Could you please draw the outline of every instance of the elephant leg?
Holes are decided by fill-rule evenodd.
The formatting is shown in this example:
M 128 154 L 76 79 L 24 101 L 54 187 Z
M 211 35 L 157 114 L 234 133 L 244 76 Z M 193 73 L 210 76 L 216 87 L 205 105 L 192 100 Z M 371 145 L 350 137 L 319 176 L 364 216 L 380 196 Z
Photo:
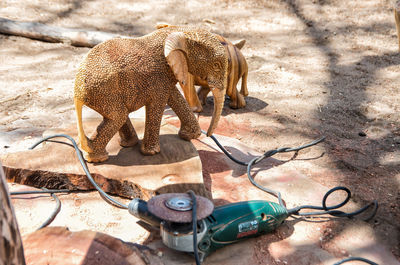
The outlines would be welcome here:
M 108 159 L 108 154 L 106 150 L 106 146 L 111 139 L 125 123 L 127 119 L 128 114 L 122 115 L 114 118 L 114 119 L 103 117 L 103 120 L 97 128 L 95 133 L 91 136 L 90 141 L 90 145 L 94 152 L 83 153 L 85 158 L 88 162 L 100 162 L 104 161 Z
M 123 147 L 131 147 L 137 144 L 138 142 L 138 137 L 131 122 L 129 118 L 128 118 L 123 126 L 119 129 L 120 141 L 120 145 Z
M 170 96 L 168 100 L 168 104 L 173 110 L 177 115 L 181 122 L 181 127 L 179 131 L 179 136 L 185 140 L 189 140 L 198 138 L 201 134 L 201 129 L 196 118 L 190 108 L 188 104 L 184 98 L 178 90 L 174 87 L 171 91 Z
M 153 155 L 160 152 L 159 135 L 162 117 L 166 103 L 162 104 L 162 102 L 158 101 L 154 101 L 146 106 L 146 115 L 145 128 L 144 137 L 141 145 L 140 150 L 143 155 Z
M 237 106 L 238 108 L 242 108 L 246 106 L 246 102 L 244 97 L 243 95 L 239 93 L 238 96 L 238 101 L 237 99 L 238 103 Z
M 229 104 L 230 108 L 235 109 L 239 108 L 238 107 L 238 98 L 236 94 L 236 93 L 232 94 L 231 94 L 230 98 L 230 102 Z
M 206 104 L 206 100 L 208 93 L 209 95 L 210 89 L 208 86 L 200 86 L 200 90 L 198 92 L 198 97 L 202 105 L 205 105 Z
M 231 109 L 237 109 L 242 108 L 246 106 L 246 102 L 243 96 L 236 91 L 235 94 L 235 96 L 230 97 L 231 101 L 229 105 Z
M 240 108 L 239 105 L 240 104 L 239 100 L 239 96 L 240 96 L 236 88 L 237 82 L 234 82 L 237 80 L 232 80 L 233 82 L 228 85 L 230 89 L 229 88 L 230 93 L 228 95 L 230 98 L 230 105 L 229 103 L 230 108 L 235 109 Z
M 238 92 L 237 87 L 238 80 L 234 80 L 234 83 L 232 84 L 233 90 L 232 88 L 232 93 L 230 96 L 229 94 L 230 98 L 231 101 L 229 105 L 231 108 L 236 109 L 242 108 L 246 106 L 246 102 L 243 95 L 242 94 Z M 242 81 L 243 83 L 243 80 Z

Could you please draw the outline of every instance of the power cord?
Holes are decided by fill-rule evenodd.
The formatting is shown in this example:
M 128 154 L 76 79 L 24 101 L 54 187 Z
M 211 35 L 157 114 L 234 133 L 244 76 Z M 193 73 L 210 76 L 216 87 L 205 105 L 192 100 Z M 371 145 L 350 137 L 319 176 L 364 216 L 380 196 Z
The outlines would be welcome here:
M 372 213 L 366 218 L 363 220 L 367 221 L 373 218 L 377 212 L 378 204 L 376 200 L 373 201 L 360 209 L 350 213 L 346 213 L 342 211 L 335 210 L 345 205 L 351 199 L 351 193 L 349 189 L 340 185 L 329 190 L 324 196 L 322 202 L 322 207 L 318 206 L 306 205 L 293 208 L 287 210 L 290 215 L 294 215 L 306 217 L 309 216 L 323 215 L 328 214 L 337 217 L 346 217 L 350 218 L 363 212 L 372 206 L 373 206 Z M 272 156 L 278 153 L 298 151 L 315 145 L 325 140 L 325 136 L 308 144 L 293 148 L 285 147 L 267 151 L 262 155 L 253 159 L 249 162 L 240 161 L 232 156 L 218 141 L 215 136 L 211 135 L 210 137 L 222 151 L 225 154 L 234 162 L 247 167 L 247 176 L 251 183 L 258 188 L 276 197 L 282 207 L 287 208 L 282 199 L 280 192 L 264 187 L 256 182 L 252 176 L 251 173 L 252 166 L 258 163 L 264 159 Z M 332 193 L 339 190 L 346 191 L 347 196 L 343 202 L 333 206 L 326 206 L 326 200 Z M 378 264 L 367 259 L 358 257 L 349 257 L 333 265 L 339 265 L 349 261 L 361 261 L 373 265 L 378 265 Z M 299 212 L 304 209 L 324 210 L 318 212 L 314 211 L 314 212 L 301 213 Z M 207 133 L 202 130 L 203 135 Z
M 67 190 L 49 190 L 45 188 L 42 188 L 42 190 L 26 191 L 20 191 L 10 192 L 10 196 L 29 194 L 50 194 L 50 195 L 56 202 L 56 206 L 49 217 L 47 218 L 45 222 L 40 225 L 36 230 L 39 230 L 45 227 L 46 227 L 53 222 L 59 212 L 60 212 L 61 208 L 61 202 L 57 196 L 56 197 L 55 193 L 67 193 L 71 191 Z M 19 199 L 17 198 L 19 197 L 15 198 L 13 199 Z
M 351 194 L 350 190 L 345 187 L 338 186 L 331 189 L 324 195 L 322 202 L 322 206 L 318 206 L 306 205 L 297 207 L 292 209 L 288 209 L 288 213 L 291 215 L 304 216 L 311 216 L 328 214 L 337 217 L 346 217 L 350 218 L 363 212 L 373 206 L 372 213 L 364 220 L 367 221 L 374 217 L 378 208 L 378 204 L 376 200 L 358 210 L 350 213 L 346 213 L 335 209 L 337 209 L 345 205 L 350 200 Z M 234 162 L 241 165 L 247 166 L 247 175 L 249 180 L 254 186 L 276 197 L 282 207 L 287 208 L 282 199 L 280 192 L 264 187 L 255 181 L 251 174 L 252 167 L 264 159 L 272 156 L 278 153 L 291 152 L 297 152 L 303 149 L 308 148 L 324 141 L 326 137 L 323 137 L 312 142 L 298 147 L 287 147 L 270 150 L 258 157 L 254 158 L 249 162 L 240 161 L 232 156 L 218 141 L 215 136 L 211 135 L 210 137 L 225 154 Z M 342 202 L 334 206 L 326 206 L 326 201 L 330 194 L 341 189 L 347 193 L 346 199 Z M 314 212 L 300 213 L 301 209 L 305 209 L 324 210 L 322 211 Z M 203 135 L 207 133 L 202 130 Z
M 61 202 L 57 196 L 53 193 L 51 193 L 51 196 L 55 199 L 56 203 L 56 206 L 49 218 L 36 230 L 39 230 L 49 225 L 55 218 L 60 211 L 61 209 Z M 47 191 L 47 189 L 45 188 L 42 189 L 45 191 Z
M 82 154 L 76 143 L 74 139 L 68 135 L 64 134 L 57 134 L 42 139 L 28 149 L 33 149 L 40 144 L 45 141 L 53 142 L 58 143 L 65 144 L 75 148 L 76 153 L 79 161 L 87 177 L 91 183 L 96 189 L 104 200 L 114 206 L 124 209 L 128 209 L 128 206 L 117 201 L 111 197 L 99 187 L 97 183 L 95 182 L 88 169 L 86 162 L 83 158 Z M 57 190 L 53 189 L 49 190 L 43 187 L 42 190 L 28 191 L 20 191 L 10 192 L 11 196 L 27 194 L 50 194 L 54 198 L 56 202 L 56 206 L 50 216 L 37 230 L 41 229 L 47 226 L 55 219 L 61 208 L 61 202 L 55 193 L 69 193 L 74 191 L 66 189 Z M 66 138 L 71 141 L 72 145 L 66 142 L 50 140 L 51 139 L 61 137 Z
M 193 247 L 196 264 L 196 265 L 200 265 L 201 263 L 199 257 L 197 245 L 197 203 L 195 195 L 193 191 L 191 190 L 190 189 L 187 193 L 191 196 L 192 202 L 192 221 L 193 239 Z
M 334 264 L 334 265 L 338 265 L 351 261 L 361 261 L 368 264 L 373 265 L 378 265 L 378 264 L 367 259 L 359 257 L 350 257 L 345 259 L 344 259 Z
M 323 215 L 328 214 L 337 217 L 346 217 L 351 218 L 365 211 L 373 205 L 373 210 L 369 216 L 363 219 L 365 221 L 369 221 L 374 217 L 376 213 L 378 208 L 378 204 L 376 200 L 374 200 L 367 205 L 357 210 L 350 213 L 346 213 L 342 211 L 335 210 L 345 205 L 349 201 L 351 197 L 351 193 L 349 189 L 341 186 L 337 186 L 329 190 L 324 196 L 322 202 L 322 207 L 318 206 L 307 205 L 299 206 L 288 210 L 289 215 L 306 216 L 310 216 Z M 330 194 L 339 190 L 346 191 L 347 195 L 344 201 L 334 206 L 326 206 L 326 201 Z M 299 213 L 303 209 L 325 210 L 324 211 L 316 212 Z
M 57 138 L 62 137 L 67 139 L 71 141 L 78 157 L 78 159 L 87 177 L 91 183 L 105 200 L 109 203 L 117 207 L 125 209 L 128 209 L 128 206 L 122 203 L 121 203 L 114 199 L 101 189 L 98 185 L 94 180 L 89 170 L 80 150 L 75 141 L 71 136 L 64 134 L 58 134 L 50 136 L 49 136 L 42 139 L 29 148 L 33 149 L 40 144 L 45 141 L 47 141 L 53 138 Z M 66 144 L 68 143 L 60 142 Z

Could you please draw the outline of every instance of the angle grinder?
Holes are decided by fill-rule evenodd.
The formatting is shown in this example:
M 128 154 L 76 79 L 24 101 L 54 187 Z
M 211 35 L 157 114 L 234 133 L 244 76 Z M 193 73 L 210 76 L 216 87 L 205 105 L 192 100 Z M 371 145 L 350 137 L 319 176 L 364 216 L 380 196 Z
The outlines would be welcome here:
M 147 223 L 153 226 L 160 226 L 160 232 L 163 243 L 170 248 L 180 251 L 193 253 L 198 252 L 200 263 L 207 256 L 214 251 L 225 246 L 250 237 L 255 237 L 275 230 L 289 215 L 287 209 L 276 203 L 267 201 L 259 200 L 246 201 L 228 204 L 223 206 L 215 207 L 209 199 L 200 196 L 196 196 L 197 203 L 196 208 L 197 229 L 196 234 L 197 240 L 196 251 L 193 246 L 194 236 L 192 225 L 192 218 L 193 202 L 190 196 L 184 193 L 170 193 L 156 196 L 152 198 L 147 202 L 140 199 L 135 199 L 130 202 L 128 210 L 133 215 Z

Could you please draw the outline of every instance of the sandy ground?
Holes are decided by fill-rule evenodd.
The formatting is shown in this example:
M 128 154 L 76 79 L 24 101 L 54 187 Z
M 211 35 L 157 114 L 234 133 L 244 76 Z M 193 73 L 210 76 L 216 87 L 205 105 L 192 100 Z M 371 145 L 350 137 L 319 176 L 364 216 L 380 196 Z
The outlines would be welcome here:
M 117 1 L 96 0 L 90 1 L 66 0 L 48 1 L 0 1 L 0 17 L 24 21 L 35 21 L 57 26 L 83 28 L 135 36 L 139 36 L 152 32 L 157 21 L 175 24 L 203 25 L 231 40 L 246 38 L 247 42 L 242 51 L 248 61 L 249 69 L 247 107 L 240 110 L 230 110 L 227 101 L 218 133 L 234 137 L 260 151 L 286 146 L 296 146 L 324 135 L 327 139 L 323 144 L 303 152 L 292 162 L 293 168 L 325 186 L 346 185 L 351 189 L 356 201 L 363 203 L 376 198 L 380 204 L 379 212 L 375 221 L 375 235 L 392 247 L 392 252 L 400 258 L 400 116 L 399 88 L 400 84 L 400 55 L 398 51 L 391 0 L 372 0 L 356 1 L 334 0 L 209 1 L 205 3 L 201 1 Z M 0 35 L 0 110 L 0 153 L 5 153 L 25 149 L 47 129 L 73 122 L 75 117 L 72 100 L 74 77 L 78 64 L 89 49 L 72 47 L 65 44 L 48 43 L 17 37 Z M 212 97 L 199 119 L 203 129 L 207 128 L 212 110 Z M 216 23 L 206 23 L 205 18 Z

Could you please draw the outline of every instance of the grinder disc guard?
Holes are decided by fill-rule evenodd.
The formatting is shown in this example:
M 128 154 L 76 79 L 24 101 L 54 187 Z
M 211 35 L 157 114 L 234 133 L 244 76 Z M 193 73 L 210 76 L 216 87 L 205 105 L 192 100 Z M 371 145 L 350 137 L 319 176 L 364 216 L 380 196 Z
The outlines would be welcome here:
M 149 212 L 161 219 L 171 222 L 180 223 L 188 223 L 192 222 L 192 215 L 191 198 L 188 194 L 184 193 L 168 193 L 153 197 L 148 201 L 147 205 Z M 214 211 L 214 206 L 212 202 L 208 199 L 204 197 L 196 195 L 197 208 L 197 220 L 203 219 L 210 215 Z M 181 205 L 183 207 L 178 207 Z M 190 206 L 187 204 L 190 203 Z

